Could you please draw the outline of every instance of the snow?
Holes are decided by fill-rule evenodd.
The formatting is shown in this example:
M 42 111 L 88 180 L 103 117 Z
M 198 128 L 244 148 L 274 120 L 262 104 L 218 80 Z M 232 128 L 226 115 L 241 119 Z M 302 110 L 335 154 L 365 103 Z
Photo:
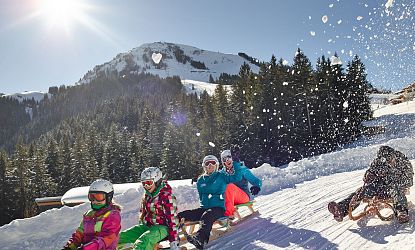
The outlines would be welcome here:
M 226 54 L 218 52 L 209 51 L 186 45 L 160 42 L 144 44 L 127 52 L 118 55 L 111 61 L 95 67 L 84 76 L 77 84 L 83 84 L 88 83 L 94 79 L 101 73 L 107 74 L 107 72 L 121 72 L 131 63 L 138 68 L 138 70 L 129 72 L 133 74 L 139 74 L 143 72 L 150 73 L 154 75 L 158 75 L 163 78 L 176 75 L 183 79 L 189 79 L 197 81 L 208 82 L 211 75 L 214 79 L 218 79 L 221 73 L 226 73 L 232 75 L 238 75 L 240 68 L 243 63 L 247 63 L 253 72 L 258 73 L 260 68 L 238 55 Z M 198 69 L 193 67 L 189 61 L 184 64 L 176 60 L 174 53 L 175 46 L 182 50 L 184 55 L 189 57 L 191 60 L 204 63 L 207 69 Z M 147 55 L 149 51 L 152 52 L 151 56 L 152 61 L 146 62 L 143 58 Z M 161 64 L 166 65 L 159 69 L 154 66 L 153 62 L 157 64 Z
M 186 80 L 186 79 L 181 81 L 184 86 L 186 93 L 196 93 L 199 97 L 205 90 L 209 95 L 213 95 L 215 90 L 218 85 L 219 84 L 214 84 L 206 82 L 191 80 Z M 224 87 L 227 92 L 227 93 L 231 93 L 231 89 L 232 89 L 231 85 L 224 85 Z
M 331 59 L 331 65 L 341 65 L 342 63 L 341 59 L 340 58 L 335 56 L 331 56 L 330 61 Z
M 393 114 L 397 115 L 406 114 L 411 114 L 415 113 L 415 101 L 409 101 L 394 105 L 389 105 L 385 106 L 381 109 L 375 111 L 374 113 L 374 117 L 378 117 L 393 113 Z
M 2 96 L 3 97 L 8 97 L 16 99 L 20 102 L 21 102 L 26 99 L 26 100 L 30 100 L 33 98 L 34 100 L 39 102 L 39 101 L 43 100 L 45 94 L 48 94 L 49 99 L 52 95 L 50 93 L 46 93 L 39 91 L 26 91 L 22 93 L 7 94 Z
M 373 217 L 368 217 L 357 222 L 346 219 L 341 223 L 334 221 L 327 209 L 328 202 L 341 200 L 361 185 L 364 172 L 374 157 L 380 145 L 389 145 L 403 152 L 415 165 L 415 101 L 394 105 L 388 105 L 374 112 L 375 120 L 385 126 L 385 133 L 371 137 L 364 137 L 353 143 L 333 152 L 292 162 L 280 168 L 276 168 L 266 164 L 253 170 L 254 174 L 263 180 L 262 190 L 256 198 L 255 208 L 259 211 L 259 215 L 254 216 L 236 225 L 233 231 L 207 245 L 207 249 L 369 249 L 414 249 L 415 234 L 413 234 L 413 222 L 401 225 L 394 221 L 386 222 Z M 0 245 L 2 249 L 60 249 L 78 225 L 83 213 L 89 209 L 89 202 L 75 207 L 65 207 L 49 210 L 31 218 L 16 220 L 0 228 Z M 140 184 L 130 184 L 123 186 L 122 194 L 116 195 L 114 200 L 122 206 L 122 230 L 135 225 L 138 217 L 138 209 L 143 191 Z M 198 208 L 198 195 L 195 185 L 189 180 L 169 181 L 177 198 L 179 210 Z M 415 191 L 413 187 L 408 199 L 415 204 Z M 409 211 L 411 218 L 415 218 L 415 208 L 410 204 Z M 87 186 L 76 191 L 73 195 L 85 194 Z

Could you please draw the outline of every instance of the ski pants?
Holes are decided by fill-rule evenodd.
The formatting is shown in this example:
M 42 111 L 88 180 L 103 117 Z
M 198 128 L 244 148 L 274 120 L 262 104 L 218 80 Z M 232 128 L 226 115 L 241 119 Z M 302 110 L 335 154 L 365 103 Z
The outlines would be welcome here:
M 393 198 L 393 206 L 395 210 L 404 211 L 408 211 L 408 204 L 407 199 L 403 190 L 396 185 L 388 186 L 389 187 L 382 186 L 378 186 L 374 183 L 371 183 L 359 188 L 354 192 L 350 194 L 347 198 L 338 203 L 341 210 L 343 216 L 347 216 L 350 203 L 355 194 L 359 194 L 353 210 L 359 206 L 360 202 L 365 198 L 372 198 L 375 196 L 382 198 Z
M 208 243 L 210 234 L 214 222 L 218 219 L 224 216 L 224 209 L 221 207 L 214 207 L 209 209 L 199 208 L 191 210 L 186 210 L 178 213 L 179 220 L 183 218 L 187 221 L 201 221 L 201 227 L 195 235 L 196 238 L 202 242 Z
M 244 191 L 234 184 L 231 183 L 226 186 L 225 194 L 224 192 L 225 198 L 225 216 L 231 216 L 234 214 L 235 210 L 235 205 L 242 204 L 248 202 L 249 202 L 250 198 L 249 197 Z
M 119 245 L 129 243 L 134 243 L 134 250 L 153 250 L 155 245 L 162 240 L 168 236 L 168 231 L 167 226 L 161 225 L 157 225 L 149 226 L 142 224 L 140 224 L 123 231 L 120 234 L 120 239 L 118 243 Z

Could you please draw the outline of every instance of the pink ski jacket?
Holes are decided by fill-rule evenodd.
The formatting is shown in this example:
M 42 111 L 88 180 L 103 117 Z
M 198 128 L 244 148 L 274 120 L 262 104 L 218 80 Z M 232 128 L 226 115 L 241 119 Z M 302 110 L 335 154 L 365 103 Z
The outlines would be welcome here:
M 72 235 L 66 245 L 72 249 L 76 250 L 79 246 L 83 245 L 83 250 L 115 250 L 119 239 L 119 234 L 121 227 L 120 207 L 116 205 L 112 204 L 109 206 L 96 211 L 92 210 L 85 213 L 79 227 Z

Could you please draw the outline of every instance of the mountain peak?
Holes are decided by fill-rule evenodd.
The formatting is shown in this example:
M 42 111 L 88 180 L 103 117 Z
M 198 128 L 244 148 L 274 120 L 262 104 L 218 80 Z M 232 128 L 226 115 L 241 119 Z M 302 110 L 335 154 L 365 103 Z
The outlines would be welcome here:
M 150 73 L 162 77 L 178 75 L 181 79 L 185 79 L 208 82 L 210 75 L 214 78 L 218 78 L 223 73 L 234 75 L 238 75 L 241 65 L 245 63 L 249 64 L 253 72 L 259 72 L 259 67 L 240 55 L 227 54 L 200 49 L 192 46 L 180 44 L 164 42 L 155 42 L 153 43 L 146 43 L 127 52 L 118 54 L 114 59 L 101 65 L 96 66 L 86 74 L 78 83 L 82 84 L 88 83 L 94 79 L 99 75 L 114 73 L 120 76 L 127 74 L 131 74 Z

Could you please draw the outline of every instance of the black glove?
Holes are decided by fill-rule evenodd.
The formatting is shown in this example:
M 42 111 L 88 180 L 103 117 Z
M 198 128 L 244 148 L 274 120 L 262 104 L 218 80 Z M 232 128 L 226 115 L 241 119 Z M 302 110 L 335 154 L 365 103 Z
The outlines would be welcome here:
M 70 248 L 70 244 L 68 243 L 60 250 L 73 250 Z
M 237 145 L 232 145 L 230 151 L 231 149 L 231 152 L 232 160 L 235 161 L 239 162 L 240 160 L 240 147 Z
M 256 186 L 252 186 L 250 189 L 250 191 L 252 195 L 257 195 L 260 191 L 261 190 L 260 187 Z

